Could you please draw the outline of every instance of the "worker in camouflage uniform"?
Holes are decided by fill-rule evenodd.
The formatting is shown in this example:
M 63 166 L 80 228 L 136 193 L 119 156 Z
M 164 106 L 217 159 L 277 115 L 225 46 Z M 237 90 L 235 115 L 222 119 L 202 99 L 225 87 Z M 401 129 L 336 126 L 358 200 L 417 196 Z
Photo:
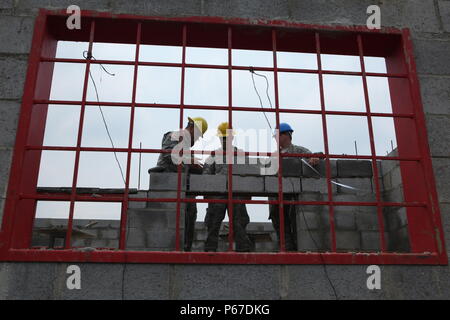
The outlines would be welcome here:
M 161 153 L 158 159 L 157 164 L 158 167 L 163 167 L 166 172 L 177 172 L 177 162 L 175 157 L 177 156 L 184 160 L 182 163 L 182 168 L 183 172 L 187 169 L 188 172 L 194 172 L 201 173 L 202 169 L 202 166 L 197 159 L 192 156 L 182 153 L 183 158 L 179 157 L 181 151 L 187 152 L 206 131 L 208 127 L 206 120 L 200 117 L 192 118 L 188 118 L 188 123 L 185 129 L 177 131 L 170 131 L 164 134 L 162 141 L 162 150 L 172 150 L 174 149 L 179 152 Z M 184 244 L 184 251 L 191 251 L 195 228 L 195 224 L 197 217 L 197 208 L 196 203 L 186 203 L 185 223 Z
M 218 136 L 223 147 L 215 151 L 223 154 L 217 154 L 206 159 L 203 174 L 217 174 L 228 175 L 227 155 L 226 157 L 227 144 L 233 147 L 234 152 L 244 152 L 232 145 L 233 133 L 229 128 L 228 123 L 224 122 L 218 126 Z M 205 251 L 216 251 L 218 247 L 219 233 L 222 221 L 225 217 L 225 213 L 228 207 L 227 203 L 209 203 L 205 219 L 205 224 L 207 228 L 208 235 L 205 244 Z M 236 251 L 241 252 L 247 252 L 251 250 L 252 244 L 246 232 L 246 227 L 250 221 L 245 204 L 233 204 L 233 228 L 234 240 L 236 244 Z M 227 195 L 214 197 L 214 199 L 228 199 Z M 233 157 L 235 163 L 246 163 L 237 160 L 240 155 Z M 248 199 L 248 197 L 239 197 L 233 196 L 233 199 Z M 245 157 L 238 159 L 245 161 Z
M 284 205 L 284 222 L 285 244 L 286 251 L 297 251 L 297 238 L 296 209 L 296 205 Z M 279 132 L 279 149 L 280 153 L 299 153 L 308 154 L 312 153 L 310 150 L 304 147 L 292 144 L 292 136 L 293 130 L 289 124 L 285 123 L 280 123 Z M 279 205 L 269 205 L 269 213 L 270 211 L 269 219 L 271 219 L 279 241 L 280 239 L 280 230 Z M 308 163 L 311 165 L 317 165 L 319 161 L 319 158 L 309 158 Z M 286 195 L 283 199 L 292 201 L 296 200 L 294 195 Z

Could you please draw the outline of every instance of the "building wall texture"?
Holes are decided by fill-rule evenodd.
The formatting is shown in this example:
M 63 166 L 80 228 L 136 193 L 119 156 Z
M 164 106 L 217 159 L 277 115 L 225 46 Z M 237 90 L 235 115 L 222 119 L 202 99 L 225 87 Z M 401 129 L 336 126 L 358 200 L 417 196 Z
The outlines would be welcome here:
M 224 0 L 135 0 L 90 0 L 84 1 L 44 0 L 0 0 L 0 217 L 2 216 L 28 59 L 35 17 L 39 8 L 63 9 L 74 3 L 85 9 L 128 14 L 167 16 L 215 16 L 278 20 L 327 25 L 365 25 L 367 17 L 366 10 L 370 4 L 380 5 L 382 26 L 407 27 L 411 30 L 434 170 L 447 246 L 450 251 L 450 60 L 450 1 L 446 0 L 330 0 Z M 318 265 L 179 265 L 157 264 L 81 264 L 82 290 L 68 290 L 66 284 L 68 263 L 4 263 L 0 264 L 0 299 L 244 299 L 336 299 L 326 274 L 337 290 L 337 299 L 448 299 L 450 295 L 450 275 L 448 266 L 381 266 L 381 290 L 367 290 L 366 266 L 358 265 L 352 266 L 332 265 L 325 267 Z

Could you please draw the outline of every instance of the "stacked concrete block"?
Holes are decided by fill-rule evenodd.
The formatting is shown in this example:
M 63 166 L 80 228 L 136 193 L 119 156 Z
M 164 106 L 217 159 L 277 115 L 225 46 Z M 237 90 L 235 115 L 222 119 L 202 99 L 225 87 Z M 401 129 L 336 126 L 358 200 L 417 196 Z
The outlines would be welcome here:
M 297 244 L 299 252 L 317 252 L 317 251 L 321 252 L 330 250 L 330 243 L 329 232 L 323 232 L 316 230 L 304 230 L 298 232 L 297 237 Z
M 233 176 L 232 184 L 232 188 L 233 192 L 253 192 L 257 193 L 260 192 L 264 192 L 265 185 L 264 182 L 264 177 L 248 176 Z
M 128 195 L 130 196 L 128 197 L 132 199 L 129 199 L 128 206 L 128 208 L 145 208 L 147 204 L 146 202 L 137 201 L 133 201 L 132 198 L 146 198 L 148 194 L 148 192 L 146 191 L 139 191 L 136 193 Z
M 356 230 L 356 219 L 354 209 L 356 207 L 346 206 L 335 206 L 334 209 L 334 216 L 335 228 L 341 230 L 351 231 Z
M 166 209 L 144 208 L 146 209 L 129 209 L 128 212 L 126 247 L 129 250 L 165 251 L 171 251 L 175 250 L 176 244 L 176 220 L 177 210 L 172 208 Z M 180 206 L 180 246 L 182 247 L 183 236 L 184 232 L 184 221 L 185 203 Z
M 372 162 L 369 160 L 337 160 L 337 168 L 338 176 L 343 177 L 372 177 Z
M 402 252 L 409 252 L 410 248 L 409 241 L 408 229 L 407 212 L 407 208 L 403 207 L 384 207 L 383 213 L 386 223 L 385 227 L 389 235 L 389 241 L 387 242 L 387 246 L 389 251 Z
M 381 251 L 381 243 L 380 232 L 376 231 L 361 231 L 361 247 L 362 251 L 365 251 L 372 252 L 370 251 L 379 252 Z M 385 231 L 384 236 L 386 243 L 389 243 L 391 239 L 390 239 L 389 235 L 390 235 L 387 231 L 386 233 Z
M 322 177 L 323 178 L 327 177 L 326 161 L 322 159 L 321 159 L 317 165 L 313 166 L 314 170 L 309 166 L 302 162 L 302 175 L 303 177 L 314 178 L 318 178 Z M 334 178 L 338 176 L 337 165 L 338 161 L 334 160 L 330 160 L 330 168 L 331 178 Z M 306 162 L 309 159 L 305 159 Z
M 354 194 L 359 196 L 364 195 L 373 194 L 373 198 L 375 199 L 375 189 L 373 183 L 372 178 L 366 177 L 357 177 L 353 178 L 337 178 L 335 181 L 340 184 L 336 185 L 337 189 L 337 193 L 348 194 Z
M 389 237 L 389 241 L 387 241 L 387 246 L 389 251 L 404 252 L 409 252 L 410 248 L 409 244 L 407 215 L 407 209 L 403 207 L 383 207 L 383 213 L 385 224 L 385 229 L 388 233 Z M 383 201 L 388 202 L 402 202 L 404 201 L 400 162 L 398 161 L 386 160 L 384 161 L 380 161 L 380 165 L 382 193 L 381 193 Z M 395 149 L 387 156 L 397 156 L 397 150 Z
M 269 222 L 250 222 L 247 226 L 246 230 L 249 237 L 253 244 L 253 252 L 273 252 L 278 251 L 278 246 L 276 234 L 271 223 Z M 206 225 L 202 222 L 197 222 L 195 227 L 196 231 L 194 237 L 192 250 L 195 252 L 200 252 L 204 251 L 204 244 L 207 238 L 207 230 Z M 228 221 L 222 224 L 219 234 L 219 238 L 218 251 L 223 252 L 228 251 L 228 238 L 229 226 Z
M 299 251 L 324 251 L 329 250 L 329 206 L 311 205 L 303 205 L 301 206 L 296 206 L 297 211 L 296 215 L 297 227 L 297 245 Z M 323 195 L 318 192 L 309 192 L 300 194 L 299 200 L 304 201 L 321 201 Z
M 297 177 L 283 177 L 282 180 L 282 187 L 283 193 L 300 193 L 301 191 L 301 179 Z M 269 176 L 264 178 L 264 191 L 268 193 L 278 193 L 279 191 L 278 177 L 274 176 Z
M 352 231 L 346 230 L 336 230 L 336 250 L 339 251 L 360 251 L 361 249 L 361 234 L 359 231 L 351 230 Z
M 227 192 L 227 175 L 191 175 L 189 179 L 189 191 L 193 192 L 197 192 L 201 193 L 202 192 L 206 193 L 211 192 Z
M 262 175 L 262 166 L 258 164 L 254 164 L 250 163 L 251 164 L 233 164 L 232 167 L 232 171 L 233 175 L 252 176 L 258 176 Z
M 145 206 L 132 204 L 128 209 L 127 223 L 126 249 L 131 250 L 166 251 L 175 250 L 177 205 L 177 202 L 160 202 L 150 201 L 145 203 Z M 159 199 L 177 199 L 178 174 L 167 172 L 151 172 L 149 190 L 147 194 L 148 198 Z M 180 203 L 180 239 L 183 239 L 184 227 L 184 216 L 186 205 L 185 203 Z M 181 174 L 181 187 L 180 198 L 186 198 L 186 193 L 187 175 Z M 144 195 L 139 192 L 139 196 Z
M 296 213 L 297 217 L 297 229 L 300 230 L 328 230 L 329 226 L 329 213 L 328 206 L 312 205 L 300 205 L 295 207 L 298 209 Z M 321 194 L 317 192 L 309 192 L 300 194 L 298 198 L 299 201 L 322 201 L 323 199 Z
M 403 202 L 404 199 L 403 194 L 403 186 L 402 182 L 400 165 L 398 161 L 391 161 L 387 160 L 385 161 L 381 161 L 381 178 L 382 196 L 384 201 L 389 202 Z
M 98 248 L 118 248 L 120 221 L 116 220 L 101 220 L 75 219 L 73 222 L 73 230 L 77 230 L 72 232 L 72 247 L 77 248 L 89 247 Z M 46 232 L 42 232 L 42 230 L 59 229 L 65 230 L 68 221 L 64 219 L 39 218 L 35 220 L 33 231 L 32 246 L 38 246 L 47 247 L 51 246 L 51 236 Z M 55 239 L 54 247 L 64 246 L 64 237 L 59 237 Z M 77 231 L 81 231 L 83 233 L 77 233 Z
M 313 192 L 328 193 L 327 179 L 325 178 L 312 178 L 304 177 L 301 179 L 302 191 L 303 192 Z M 332 184 L 331 186 L 332 188 L 332 192 L 335 193 L 337 192 L 337 188 L 336 185 Z
M 298 177 L 302 176 L 303 171 L 302 170 L 303 166 L 300 158 L 295 158 L 291 157 L 293 158 L 282 158 L 282 175 L 286 177 Z
M 334 216 L 335 228 L 339 230 L 344 230 L 348 231 L 357 229 L 356 219 L 358 208 L 357 206 L 348 206 L 336 205 L 333 209 Z M 340 202 L 353 202 L 359 200 L 356 195 L 346 194 L 338 194 L 333 196 L 333 201 Z
M 159 191 L 170 191 L 177 190 L 178 182 L 178 173 L 166 172 L 150 172 L 150 180 L 149 189 L 150 191 L 154 190 Z M 183 192 L 186 188 L 186 179 L 187 179 L 185 174 L 181 174 L 181 189 Z
M 322 214 L 326 212 L 324 212 L 315 206 L 302 206 L 297 209 L 297 226 L 298 230 L 322 230 L 327 231 L 327 225 L 329 225 L 326 214 Z
M 355 216 L 358 230 L 365 231 L 377 231 L 378 233 L 379 227 L 378 216 L 377 211 L 377 207 L 371 207 L 373 206 L 365 207 L 362 206 L 357 208 L 357 212 Z

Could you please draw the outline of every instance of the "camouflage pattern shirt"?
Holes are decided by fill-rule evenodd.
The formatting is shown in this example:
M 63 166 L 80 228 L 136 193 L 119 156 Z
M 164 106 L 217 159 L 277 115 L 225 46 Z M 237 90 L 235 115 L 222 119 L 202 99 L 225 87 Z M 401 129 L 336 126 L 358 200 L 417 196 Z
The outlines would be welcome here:
M 172 150 L 180 143 L 178 139 L 183 132 L 177 131 L 170 131 L 165 133 L 162 140 L 162 145 L 161 149 L 166 150 Z M 177 165 L 173 163 L 172 158 L 172 153 L 161 153 L 158 158 L 157 165 L 166 169 L 166 171 L 177 172 Z M 184 147 L 190 149 L 190 144 L 188 147 L 187 145 Z
M 280 150 L 281 153 L 299 153 L 308 154 L 312 153 L 310 150 L 304 147 L 291 144 L 290 146 L 284 149 Z
M 227 154 L 220 155 L 215 154 L 210 156 L 206 159 L 203 171 L 204 174 L 221 174 L 225 175 L 228 174 Z M 242 152 L 242 155 L 235 155 L 234 158 L 233 164 L 241 164 L 248 163 L 247 159 L 244 154 L 244 151 L 233 146 L 235 152 Z M 214 151 L 217 152 L 223 152 L 222 147 Z

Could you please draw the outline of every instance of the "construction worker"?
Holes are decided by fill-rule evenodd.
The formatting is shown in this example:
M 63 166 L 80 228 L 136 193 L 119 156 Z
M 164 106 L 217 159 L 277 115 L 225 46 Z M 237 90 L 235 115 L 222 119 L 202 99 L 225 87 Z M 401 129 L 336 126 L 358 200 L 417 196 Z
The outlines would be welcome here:
M 228 175 L 228 170 L 227 157 L 226 153 L 227 147 L 233 147 L 234 152 L 244 152 L 232 145 L 234 135 L 227 122 L 223 122 L 218 127 L 218 131 L 217 135 L 220 139 L 222 147 L 214 152 L 223 154 L 211 156 L 207 159 L 206 158 L 203 174 L 221 174 Z M 205 223 L 207 227 L 208 233 L 205 245 L 205 251 L 216 251 L 218 247 L 219 233 L 222 221 L 225 217 L 225 213 L 228 207 L 227 203 L 209 203 L 205 219 Z M 241 252 L 247 252 L 251 250 L 252 244 L 245 230 L 250 220 L 246 208 L 245 204 L 233 204 L 233 226 L 234 240 L 236 244 L 236 251 Z M 214 199 L 228 199 L 227 195 L 214 197 Z M 236 163 L 237 156 L 233 155 L 234 163 Z M 234 200 L 241 198 L 233 196 Z M 240 197 L 243 199 L 248 199 L 248 197 Z
M 297 236 L 296 213 L 296 205 L 284 205 L 284 223 L 285 245 L 286 251 L 297 251 Z M 308 154 L 312 153 L 310 150 L 304 147 L 292 144 L 292 134 L 294 131 L 290 125 L 286 123 L 280 123 L 279 130 L 279 149 L 280 153 L 299 153 Z M 269 205 L 269 211 L 270 213 L 269 218 L 272 222 L 273 226 L 277 233 L 278 241 L 280 240 L 280 230 L 279 205 Z M 317 165 L 319 162 L 319 158 L 314 158 L 312 157 L 307 160 L 310 165 Z M 286 195 L 283 199 L 292 201 L 296 198 L 291 195 Z
M 184 130 L 170 131 L 164 134 L 162 141 L 162 150 L 172 150 L 181 144 L 183 150 L 186 151 L 190 149 L 195 143 L 206 131 L 208 127 L 207 121 L 201 117 L 196 117 L 192 118 L 188 117 L 188 122 Z M 197 217 L 197 208 L 196 203 L 186 203 L 185 225 L 184 242 L 184 251 L 191 251 L 195 228 L 195 224 Z M 173 162 L 174 156 L 179 156 L 179 151 L 175 155 L 172 153 L 161 153 L 157 162 L 157 167 L 163 167 L 166 172 L 177 172 L 177 164 Z M 198 159 L 192 156 L 188 162 L 191 164 L 182 163 L 183 169 L 187 169 L 189 173 L 195 171 L 200 174 L 203 169 Z M 183 153 L 185 160 L 186 156 Z

